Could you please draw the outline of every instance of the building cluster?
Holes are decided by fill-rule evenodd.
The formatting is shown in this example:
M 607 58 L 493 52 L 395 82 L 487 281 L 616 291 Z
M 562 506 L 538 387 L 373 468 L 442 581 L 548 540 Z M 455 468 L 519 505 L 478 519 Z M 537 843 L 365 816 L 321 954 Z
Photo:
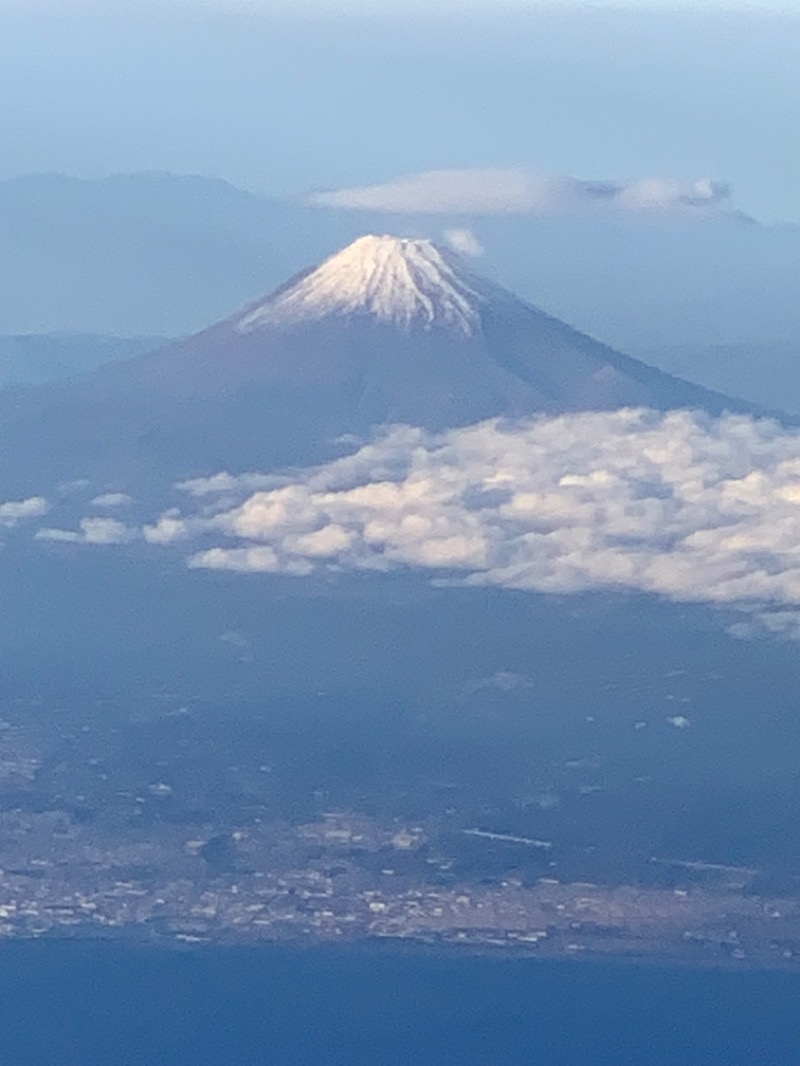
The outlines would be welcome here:
M 384 824 L 360 814 L 331 810 L 310 823 L 241 829 L 233 834 L 229 868 L 219 869 L 202 857 L 209 839 L 170 833 L 156 845 L 124 840 L 100 842 L 82 829 L 67 825 L 53 835 L 55 814 L 3 813 L 2 824 L 6 856 L 14 861 L 0 870 L 0 938 L 122 936 L 177 943 L 350 942 L 396 941 L 567 956 L 579 954 L 676 957 L 700 961 L 790 965 L 800 962 L 800 898 L 770 899 L 721 886 L 672 889 L 562 882 L 545 876 L 530 884 L 513 877 L 491 882 L 441 877 L 448 860 L 430 849 L 429 830 L 422 825 Z M 403 859 L 417 855 L 417 867 L 401 868 Z M 259 851 L 259 837 L 270 843 Z

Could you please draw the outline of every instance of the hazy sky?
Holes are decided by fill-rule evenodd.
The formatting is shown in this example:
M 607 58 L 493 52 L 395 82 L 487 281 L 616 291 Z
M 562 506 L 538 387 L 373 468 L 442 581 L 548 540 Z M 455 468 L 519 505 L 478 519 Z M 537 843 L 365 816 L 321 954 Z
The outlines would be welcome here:
M 410 12 L 420 4 L 381 5 L 382 17 L 362 13 L 378 4 L 367 1 L 323 15 L 311 5 L 294 5 L 290 15 L 279 4 L 242 0 L 168 2 L 113 0 L 6 0 L 0 12 L 0 132 L 3 176 L 52 169 L 86 176 L 149 168 L 216 175 L 256 190 L 283 195 L 321 188 L 380 182 L 417 171 L 440 168 L 525 166 L 589 179 L 708 178 L 731 183 L 735 204 L 760 218 L 800 220 L 800 157 L 796 127 L 800 106 L 800 2 L 778 5 L 710 4 L 701 13 L 641 0 L 636 10 L 621 10 L 610 0 L 579 9 L 562 3 L 458 6 L 458 14 L 439 6 L 436 17 Z

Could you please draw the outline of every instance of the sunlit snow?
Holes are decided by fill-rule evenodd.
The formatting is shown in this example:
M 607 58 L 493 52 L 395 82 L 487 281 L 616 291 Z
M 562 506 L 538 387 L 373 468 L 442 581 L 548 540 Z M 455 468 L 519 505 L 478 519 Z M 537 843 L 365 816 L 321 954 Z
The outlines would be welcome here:
M 455 330 L 464 335 L 473 335 L 479 320 L 479 310 L 484 298 L 479 290 L 481 283 L 471 277 L 454 256 L 427 240 L 364 235 L 290 287 L 280 292 L 255 308 L 248 309 L 234 324 L 239 331 L 248 332 L 267 326 L 358 315 L 368 315 L 406 329 L 417 323 L 428 328 L 435 326 Z

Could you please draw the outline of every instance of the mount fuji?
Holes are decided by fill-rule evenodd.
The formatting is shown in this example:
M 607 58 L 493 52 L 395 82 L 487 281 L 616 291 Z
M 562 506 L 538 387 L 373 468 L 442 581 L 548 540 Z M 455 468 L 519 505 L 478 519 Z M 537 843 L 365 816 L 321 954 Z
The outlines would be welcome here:
M 427 240 L 365 235 L 318 266 L 293 278 L 270 295 L 197 334 L 158 350 L 64 382 L 0 397 L 0 448 L 10 460 L 0 474 L 0 488 L 10 491 L 30 490 L 33 473 L 38 481 L 86 477 L 141 485 L 226 468 L 239 470 L 318 461 L 331 453 L 331 442 L 347 434 L 365 435 L 377 424 L 404 421 L 436 430 L 489 418 L 638 406 L 754 413 L 748 405 L 662 373 L 579 332 L 479 275 L 458 255 Z

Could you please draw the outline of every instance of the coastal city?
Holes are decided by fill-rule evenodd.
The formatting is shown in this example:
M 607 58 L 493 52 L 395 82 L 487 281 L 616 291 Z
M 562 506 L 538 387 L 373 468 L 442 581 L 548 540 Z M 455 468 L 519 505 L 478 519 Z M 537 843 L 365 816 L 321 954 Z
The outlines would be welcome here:
M 275 815 L 275 805 L 251 798 L 217 815 L 176 806 L 175 785 L 149 775 L 139 789 L 119 788 L 108 772 L 114 768 L 95 753 L 99 736 L 72 721 L 63 740 L 87 737 L 79 764 L 43 756 L 28 726 L 4 719 L 0 731 L 0 938 L 128 938 L 144 943 L 191 945 L 325 944 L 401 944 L 469 952 L 507 952 L 548 957 L 607 957 L 677 961 L 699 965 L 800 969 L 800 893 L 774 892 L 759 869 L 652 855 L 640 880 L 578 881 L 560 870 L 558 842 L 469 823 L 457 809 L 415 820 L 329 808 L 295 819 Z M 90 798 L 88 771 L 106 790 L 103 802 Z M 59 778 L 77 783 L 80 793 L 58 793 Z M 260 766 L 261 777 L 270 779 L 271 766 Z

